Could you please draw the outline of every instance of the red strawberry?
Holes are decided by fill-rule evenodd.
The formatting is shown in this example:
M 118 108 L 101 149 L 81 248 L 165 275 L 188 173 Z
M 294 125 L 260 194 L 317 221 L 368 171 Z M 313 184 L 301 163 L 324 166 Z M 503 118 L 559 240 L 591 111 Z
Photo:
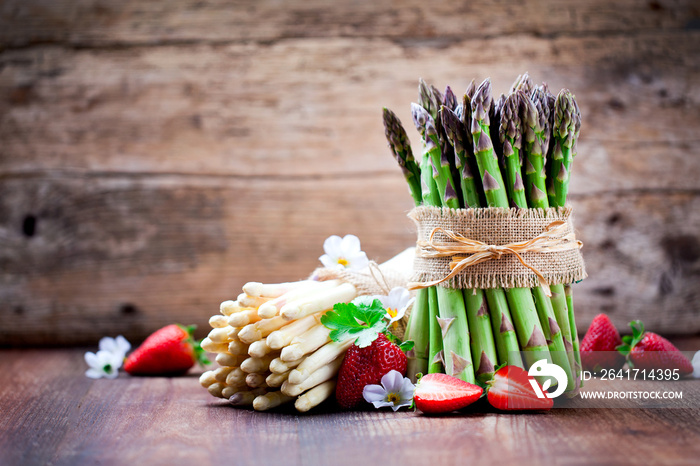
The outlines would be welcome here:
M 619 333 L 606 314 L 600 314 L 593 319 L 589 328 L 580 345 L 580 349 L 581 361 L 584 369 L 591 371 L 598 371 L 602 369 L 618 369 L 622 367 L 625 361 L 624 357 L 617 351 L 617 347 L 623 342 Z
M 125 371 L 133 375 L 173 375 L 185 373 L 198 361 L 202 362 L 206 359 L 199 344 L 193 340 L 192 335 L 195 326 L 184 327 L 176 324 L 172 324 L 158 330 L 152 334 L 135 350 L 128 356 L 124 364 Z
M 646 370 L 659 369 L 668 369 L 673 370 L 677 369 L 680 376 L 684 376 L 692 373 L 693 369 L 692 364 L 688 358 L 666 339 L 655 333 L 651 332 L 645 332 L 643 322 L 636 320 L 630 323 L 634 335 L 623 337 L 623 344 L 617 347 L 621 354 L 627 356 L 631 367 L 638 369 Z
M 369 384 L 379 384 L 383 376 L 393 369 L 405 376 L 407 359 L 404 353 L 393 343 L 388 340 L 384 334 L 380 333 L 376 339 L 369 346 L 362 348 L 353 344 L 348 350 L 339 371 L 336 392 L 336 397 L 341 407 L 348 409 L 357 407 L 363 400 L 363 388 Z
M 530 383 L 531 378 L 525 370 L 517 366 L 504 366 L 495 373 L 493 378 L 488 384 L 489 386 L 487 396 L 489 403 L 494 407 L 501 410 L 547 410 L 553 407 L 553 400 L 547 397 L 539 399 Z
M 416 387 L 414 394 L 414 401 L 417 408 L 422 412 L 431 414 L 451 412 L 466 407 L 480 398 L 483 392 L 483 388 L 461 380 L 455 377 L 445 374 L 437 373 L 432 373 L 422 377 Z

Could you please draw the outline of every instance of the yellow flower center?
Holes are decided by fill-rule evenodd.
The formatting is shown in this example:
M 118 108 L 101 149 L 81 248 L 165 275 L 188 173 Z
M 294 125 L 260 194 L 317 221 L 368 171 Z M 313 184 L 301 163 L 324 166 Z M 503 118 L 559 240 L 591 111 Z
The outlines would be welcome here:
M 395 393 L 389 393 L 387 397 L 387 401 L 389 402 L 396 403 L 400 401 L 400 397 L 399 394 Z
M 396 317 L 398 313 L 398 309 L 387 308 L 387 312 L 392 319 Z
M 346 259 L 341 257 L 342 258 L 338 258 L 337 263 L 345 267 L 347 267 L 349 263 Z

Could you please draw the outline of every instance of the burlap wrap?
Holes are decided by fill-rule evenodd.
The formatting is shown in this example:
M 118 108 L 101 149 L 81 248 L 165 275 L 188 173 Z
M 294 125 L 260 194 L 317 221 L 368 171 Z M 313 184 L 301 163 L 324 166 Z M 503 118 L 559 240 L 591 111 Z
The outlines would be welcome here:
M 568 242 L 560 238 L 573 237 L 572 208 L 526 209 L 483 208 L 477 209 L 454 209 L 422 206 L 413 209 L 408 215 L 417 225 L 418 244 L 425 244 L 436 228 L 451 231 L 469 239 L 479 241 L 489 245 L 502 246 L 531 240 L 544 232 L 553 222 L 562 221 L 558 232 L 551 241 Z M 451 279 L 444 281 L 439 285 L 452 288 L 505 288 L 522 287 L 529 288 L 539 286 L 540 282 L 536 274 L 522 264 L 514 254 L 504 254 L 499 257 L 467 267 Z M 579 247 L 555 251 L 523 252 L 519 254 L 525 262 L 540 272 L 547 284 L 570 283 L 580 281 L 586 277 L 585 267 Z M 425 258 L 419 246 L 416 252 L 412 282 L 432 282 L 446 277 L 451 271 L 450 264 L 453 260 L 449 257 Z M 452 242 L 439 229 L 433 236 L 433 242 L 443 244 Z

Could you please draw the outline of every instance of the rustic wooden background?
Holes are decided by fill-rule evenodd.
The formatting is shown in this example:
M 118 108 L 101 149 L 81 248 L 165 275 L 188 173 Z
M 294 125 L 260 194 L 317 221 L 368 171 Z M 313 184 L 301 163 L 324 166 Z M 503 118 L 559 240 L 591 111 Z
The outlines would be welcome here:
M 324 238 L 331 234 L 357 233 L 370 257 L 384 260 L 413 243 L 412 224 L 404 217 L 412 204 L 400 172 L 386 147 L 381 120 L 381 106 L 391 107 L 410 125 L 409 103 L 416 99 L 417 78 L 463 91 L 472 78 L 492 77 L 496 92 L 506 91 L 517 74 L 526 70 L 556 90 L 568 86 L 577 96 L 584 118 L 571 195 L 590 278 L 575 287 L 580 331 L 601 310 L 621 326 L 633 318 L 643 318 L 649 327 L 667 333 L 700 333 L 700 137 L 700 3 L 692 0 L 481 1 L 251 1 L 0 0 L 0 345 L 95 344 L 100 336 L 123 334 L 135 342 L 159 326 L 175 321 L 201 324 L 249 280 L 272 282 L 303 277 L 315 267 Z M 411 130 L 416 151 L 418 136 Z

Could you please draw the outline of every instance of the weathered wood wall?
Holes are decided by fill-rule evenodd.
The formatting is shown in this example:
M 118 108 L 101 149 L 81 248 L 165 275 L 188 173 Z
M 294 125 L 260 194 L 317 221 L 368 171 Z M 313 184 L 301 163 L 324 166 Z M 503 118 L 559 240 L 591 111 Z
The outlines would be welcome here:
M 401 175 L 387 149 L 381 121 L 381 106 L 391 107 L 410 125 L 409 102 L 415 99 L 418 76 L 441 87 L 464 89 L 472 78 L 492 77 L 496 92 L 505 91 L 518 73 L 526 70 L 556 90 L 566 86 L 576 93 L 584 118 L 571 195 L 590 278 L 576 286 L 576 303 L 581 331 L 599 311 L 608 312 L 618 325 L 640 317 L 652 328 L 668 333 L 700 332 L 700 46 L 700 5 L 694 1 L 637 0 L 433 2 L 409 1 L 225 1 L 6 0 L 0 4 L 0 344 L 94 344 L 100 336 L 122 334 L 136 341 L 158 326 L 174 321 L 204 323 L 221 301 L 235 296 L 245 280 L 274 281 L 301 278 L 315 267 L 323 239 L 330 234 L 357 233 L 370 256 L 382 261 L 413 243 L 412 225 L 404 216 L 412 205 Z M 419 138 L 410 131 L 416 150 Z

